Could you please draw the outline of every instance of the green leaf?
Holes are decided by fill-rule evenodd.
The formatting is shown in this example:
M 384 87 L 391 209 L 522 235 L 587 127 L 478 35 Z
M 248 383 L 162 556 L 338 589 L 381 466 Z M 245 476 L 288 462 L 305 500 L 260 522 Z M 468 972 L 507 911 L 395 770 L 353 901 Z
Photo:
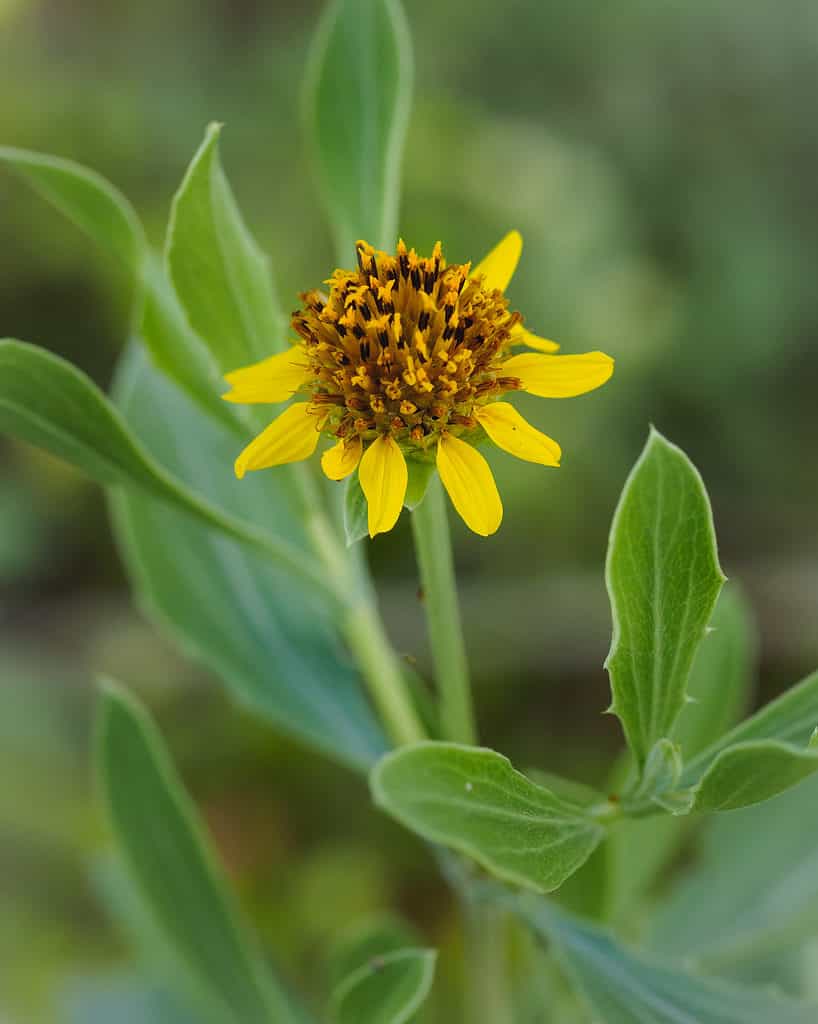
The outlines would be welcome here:
M 250 545 L 301 576 L 305 575 L 319 585 L 320 579 L 301 553 L 295 552 L 286 544 L 224 512 L 183 485 L 155 462 L 132 434 L 118 412 L 89 378 L 68 362 L 36 346 L 8 339 L 0 341 L 0 431 L 38 446 L 69 462 L 103 485 L 119 484 L 140 489 L 183 510 L 190 516 Z
M 707 823 L 694 864 L 675 884 L 666 901 L 656 911 L 649 937 L 650 946 L 662 955 L 684 958 L 705 969 L 722 972 L 740 964 L 751 965 L 759 959 L 794 947 L 802 941 L 813 937 L 818 929 L 818 816 L 813 812 L 818 798 L 818 776 L 763 804 L 714 817 Z
M 337 251 L 341 260 L 353 257 L 356 239 L 363 237 L 379 248 L 393 247 L 396 241 L 401 162 L 411 103 L 412 69 L 411 38 L 399 0 L 334 0 L 329 5 L 314 39 L 307 73 L 305 103 L 308 130 L 319 181 L 336 238 Z
M 693 809 L 699 811 L 727 810 L 742 807 L 768 799 L 802 780 L 818 768 L 818 751 L 814 744 L 815 729 L 818 724 L 818 672 L 816 672 L 728 732 L 686 765 L 680 783 L 681 788 L 693 788 L 695 793 Z
M 98 724 L 98 770 L 112 830 L 133 883 L 160 929 L 184 966 L 194 989 L 238 1024 L 286 1024 L 295 1020 L 284 996 L 243 927 L 219 865 L 206 842 L 195 808 L 183 789 L 156 729 L 136 700 L 111 683 L 103 689 Z
M 197 1016 L 161 989 L 147 985 L 138 978 L 107 978 L 94 981 L 86 979 L 79 983 L 74 982 L 59 1000 L 60 1007 L 64 1007 L 64 1011 L 58 1018 L 61 1024 L 170 1024 L 197 1024 Z
M 456 744 L 427 742 L 400 749 L 383 757 L 371 772 L 370 785 L 376 804 L 425 839 L 445 845 L 467 855 L 500 879 L 540 891 L 552 891 L 585 862 L 604 835 L 604 831 L 583 808 L 561 799 L 513 769 L 508 759 L 489 749 L 468 747 Z
M 213 124 L 208 128 L 204 142 L 198 150 L 174 199 L 168 233 L 166 256 L 171 280 L 191 325 L 206 344 L 220 370 L 224 373 L 262 359 L 281 349 L 285 340 L 282 320 L 273 295 L 268 261 L 248 232 L 222 168 L 218 148 L 221 126 Z
M 385 750 L 386 742 L 363 694 L 359 676 L 340 645 L 333 614 L 320 593 L 271 561 L 258 558 L 254 551 L 180 515 L 175 509 L 131 492 L 117 496 L 113 504 L 118 539 L 137 594 L 149 613 L 171 629 L 185 648 L 220 676 L 232 695 L 260 716 L 309 745 L 364 770 Z M 286 468 L 236 481 L 231 470 L 237 439 L 203 414 L 168 381 L 150 367 L 141 351 L 133 349 L 122 365 L 114 393 L 132 429 L 157 460 L 184 481 L 195 482 L 212 501 L 255 529 L 273 523 L 279 537 L 303 559 L 307 559 L 307 541 Z
M 340 1024 L 406 1024 L 411 1021 L 426 999 L 431 989 L 434 977 L 436 954 L 433 950 L 419 949 L 402 949 L 374 958 L 347 977 L 334 992 L 332 1000 L 335 1020 Z
M 139 275 L 147 251 L 143 230 L 134 210 L 126 198 L 99 174 L 73 162 L 47 155 L 9 147 L 0 147 L 0 160 L 20 175 L 44 198 L 51 203 L 103 248 L 112 253 L 130 270 Z
M 383 914 L 356 923 L 336 945 L 331 954 L 329 970 L 333 990 L 349 976 L 375 958 L 406 948 L 419 946 L 419 937 L 414 928 L 401 918 L 391 914 Z
M 223 401 L 221 397 L 227 387 L 209 351 L 192 329 L 159 261 L 153 258 L 146 265 L 145 286 L 140 334 L 151 356 L 153 363 L 186 391 L 203 410 L 242 437 L 247 436 L 235 407 Z
M 806 1024 L 815 1020 L 818 1007 L 777 996 L 762 989 L 746 985 L 738 986 L 694 975 L 677 966 L 625 947 L 604 930 L 561 911 L 544 901 L 521 900 L 519 912 L 537 934 L 550 943 L 556 957 L 585 1000 L 594 1017 L 608 1024 L 773 1024 Z
M 368 536 L 368 505 L 360 484 L 358 469 L 349 477 L 344 486 L 344 499 L 343 520 L 347 546 L 349 547 Z
M 653 743 L 669 735 L 687 699 L 686 686 L 690 668 L 724 580 L 719 566 L 711 510 L 701 477 L 682 451 L 652 430 L 645 448 L 626 483 L 612 525 L 605 574 L 613 612 L 613 642 L 606 662 L 613 694 L 612 711 L 618 715 L 640 772 Z
M 755 627 L 746 599 L 735 582 L 731 581 L 721 592 L 706 635 L 696 655 L 689 682 L 690 700 L 684 705 L 671 737 L 681 747 L 684 759 L 688 761 L 706 747 L 717 740 L 736 723 L 748 705 L 757 653 Z

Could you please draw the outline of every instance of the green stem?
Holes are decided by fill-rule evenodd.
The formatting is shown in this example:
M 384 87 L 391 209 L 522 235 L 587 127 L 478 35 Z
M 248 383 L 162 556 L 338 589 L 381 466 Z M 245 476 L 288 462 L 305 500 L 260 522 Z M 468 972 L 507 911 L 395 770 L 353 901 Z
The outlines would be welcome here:
M 417 743 L 427 738 L 422 725 L 410 700 L 407 688 L 394 652 L 386 637 L 380 617 L 373 601 L 364 599 L 352 607 L 345 618 L 345 635 L 368 684 L 371 695 L 392 738 L 397 745 Z
M 454 570 L 454 565 L 445 499 L 440 481 L 436 476 L 430 481 L 426 497 L 411 515 L 418 564 L 424 600 L 428 633 L 436 670 L 440 701 L 441 732 L 445 739 L 468 744 L 476 744 L 476 727 Z
M 397 745 L 419 742 L 427 737 L 414 708 L 397 658 L 386 635 L 369 578 L 344 544 L 326 514 L 321 494 L 307 467 L 298 467 L 297 479 L 302 498 L 307 532 L 326 570 L 327 582 L 339 605 L 342 630 L 362 673 L 373 701 L 390 736 Z

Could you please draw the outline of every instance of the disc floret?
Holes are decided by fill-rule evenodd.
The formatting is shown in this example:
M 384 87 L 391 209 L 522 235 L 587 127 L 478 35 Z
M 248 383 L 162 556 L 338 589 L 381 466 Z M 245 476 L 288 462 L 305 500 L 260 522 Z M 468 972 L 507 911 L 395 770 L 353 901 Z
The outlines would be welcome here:
M 292 315 L 292 326 L 304 343 L 308 369 L 304 389 L 310 396 L 310 410 L 319 418 L 322 431 L 349 441 L 359 437 L 364 445 L 383 435 L 391 436 L 408 454 L 421 455 L 434 447 L 444 431 L 458 436 L 479 430 L 474 410 L 519 386 L 519 379 L 503 374 L 503 362 L 510 353 L 511 330 L 523 319 L 519 313 L 510 311 L 507 299 L 499 289 L 485 287 L 483 275 L 470 276 L 471 264 L 446 264 L 439 241 L 428 258 L 421 258 L 401 241 L 394 256 L 377 250 L 364 241 L 357 242 L 358 270 L 336 270 L 328 282 L 329 294 L 314 290 L 302 294 L 303 307 Z

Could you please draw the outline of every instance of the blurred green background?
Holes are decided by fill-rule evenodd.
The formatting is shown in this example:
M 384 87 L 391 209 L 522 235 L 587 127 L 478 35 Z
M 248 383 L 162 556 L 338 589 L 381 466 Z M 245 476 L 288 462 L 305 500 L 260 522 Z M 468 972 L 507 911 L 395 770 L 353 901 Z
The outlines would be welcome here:
M 415 40 L 418 85 L 406 156 L 401 231 L 419 249 L 441 238 L 450 260 L 478 259 L 511 226 L 521 229 L 527 246 L 509 295 L 533 328 L 573 351 L 601 348 L 617 358 L 617 374 L 604 391 L 568 402 L 526 402 L 526 413 L 564 446 L 563 468 L 555 473 L 491 454 L 507 511 L 498 536 L 480 541 L 454 522 L 468 642 L 473 657 L 483 740 L 527 764 L 599 783 L 620 744 L 602 665 L 611 634 L 602 565 L 615 500 L 652 422 L 689 453 L 711 493 L 724 568 L 744 584 L 762 631 L 759 698 L 774 694 L 818 665 L 818 286 L 818 132 L 818 4 L 791 0 L 785 9 L 735 0 L 506 2 L 412 0 L 407 12 Z M 320 987 L 321 960 L 351 918 L 390 907 L 406 911 L 430 940 L 457 955 L 452 908 L 424 849 L 372 811 L 360 780 L 281 741 L 229 704 L 219 688 L 133 609 L 111 537 L 102 494 L 73 471 L 26 446 L 0 445 L 0 1020 L 18 1023 L 82 1021 L 86 987 L 129 971 L 129 947 L 105 910 L 100 819 L 90 777 L 89 734 L 95 674 L 103 670 L 127 682 L 150 702 L 253 917 L 290 978 Z M 173 194 L 209 120 L 223 120 L 226 170 L 257 238 L 271 255 L 282 303 L 293 309 L 296 292 L 322 281 L 334 265 L 331 241 L 313 190 L 299 119 L 299 92 L 306 50 L 321 5 L 313 0 L 0 0 L 0 142 L 66 156 L 97 169 L 129 195 L 159 245 Z M 105 387 L 130 328 L 129 283 L 79 233 L 14 179 L 0 176 L 0 334 L 35 342 L 72 359 Z M 429 668 L 407 526 L 371 545 L 387 620 L 398 649 Z

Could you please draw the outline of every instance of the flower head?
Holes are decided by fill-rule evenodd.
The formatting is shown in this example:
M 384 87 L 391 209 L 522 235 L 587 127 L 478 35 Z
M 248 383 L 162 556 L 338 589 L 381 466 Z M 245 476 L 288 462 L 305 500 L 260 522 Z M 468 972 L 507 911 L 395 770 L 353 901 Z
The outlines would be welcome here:
M 514 230 L 477 266 L 445 263 L 439 242 L 426 259 L 400 242 L 394 255 L 379 251 L 363 241 L 357 243 L 357 270 L 336 270 L 327 282 L 328 292 L 314 290 L 301 295 L 303 304 L 290 321 L 298 338 L 287 351 L 226 376 L 232 390 L 222 397 L 236 403 L 278 403 L 297 397 L 236 459 L 235 474 L 301 460 L 312 455 L 323 432 L 336 442 L 321 456 L 324 473 L 337 481 L 357 470 L 367 502 L 370 536 L 393 528 L 405 499 L 408 477 L 407 461 L 434 461 L 452 501 L 469 528 L 484 536 L 496 532 L 502 517 L 502 506 L 490 468 L 475 446 L 486 439 L 519 458 L 548 466 L 559 466 L 560 445 L 530 425 L 503 396 L 519 389 L 546 398 L 572 397 L 601 386 L 611 375 L 614 361 L 600 351 L 573 356 L 556 356 L 557 345 L 524 329 L 521 314 L 510 310 L 504 293 L 519 260 L 523 239 Z M 513 354 L 516 345 L 536 350 Z

